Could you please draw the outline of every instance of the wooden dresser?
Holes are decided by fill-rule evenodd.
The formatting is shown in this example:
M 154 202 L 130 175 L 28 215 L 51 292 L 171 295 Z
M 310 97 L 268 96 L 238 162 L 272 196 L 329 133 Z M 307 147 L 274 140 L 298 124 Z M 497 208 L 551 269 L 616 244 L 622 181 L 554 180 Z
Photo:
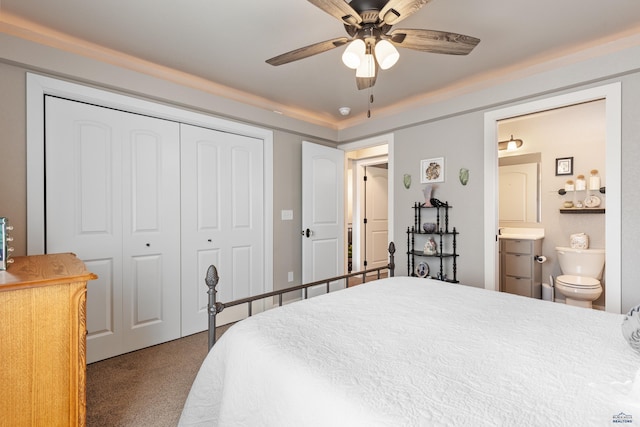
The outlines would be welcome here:
M 9 265 L 7 271 L 0 271 L 0 426 L 84 426 L 86 422 L 86 291 L 87 281 L 97 279 L 73 253 L 14 257 L 15 262 Z

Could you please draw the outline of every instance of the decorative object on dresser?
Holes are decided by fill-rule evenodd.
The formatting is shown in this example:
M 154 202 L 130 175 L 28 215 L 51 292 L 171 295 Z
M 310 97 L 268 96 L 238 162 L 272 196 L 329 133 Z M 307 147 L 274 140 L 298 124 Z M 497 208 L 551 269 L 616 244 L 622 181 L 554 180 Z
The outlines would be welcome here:
M 96 275 L 86 270 L 84 263 L 71 253 L 15 257 L 8 271 L 0 271 L 0 353 L 2 357 L 2 368 L 0 372 L 0 411 L 3 425 L 11 426 L 24 425 L 39 425 L 84 426 L 86 422 L 86 299 L 87 281 L 97 279 Z
M 437 269 L 431 268 L 432 278 L 454 283 L 458 283 L 457 276 L 457 237 L 458 233 L 456 228 L 449 229 L 449 214 L 450 204 L 431 197 L 429 204 L 414 202 L 414 225 L 407 228 L 407 270 L 409 275 L 415 276 L 419 263 L 416 262 L 416 257 L 431 257 L 436 259 L 439 265 Z M 422 223 L 422 214 L 424 209 L 435 209 L 435 228 L 428 222 Z M 421 240 L 418 244 L 424 245 L 424 250 L 415 250 L 416 236 Z M 450 264 L 445 267 L 445 259 L 451 259 Z M 422 236 L 430 236 L 426 239 L 422 239 Z
M 8 246 L 8 242 L 13 241 L 13 238 L 9 235 L 9 231 L 13 230 L 12 226 L 8 225 L 8 218 L 4 217 L 0 217 L 0 271 L 6 270 L 8 265 L 14 261 L 10 257 L 11 253 L 15 248 Z

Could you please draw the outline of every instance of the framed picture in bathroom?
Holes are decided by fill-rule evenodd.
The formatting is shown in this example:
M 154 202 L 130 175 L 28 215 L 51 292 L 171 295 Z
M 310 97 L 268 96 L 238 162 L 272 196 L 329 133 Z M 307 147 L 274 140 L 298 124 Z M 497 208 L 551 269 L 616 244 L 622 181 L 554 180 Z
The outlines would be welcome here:
M 439 158 L 426 159 L 421 160 L 421 183 L 429 183 L 444 182 L 444 171 L 444 156 Z
M 565 175 L 573 175 L 573 157 L 566 157 L 562 158 L 556 158 L 556 171 L 555 176 Z

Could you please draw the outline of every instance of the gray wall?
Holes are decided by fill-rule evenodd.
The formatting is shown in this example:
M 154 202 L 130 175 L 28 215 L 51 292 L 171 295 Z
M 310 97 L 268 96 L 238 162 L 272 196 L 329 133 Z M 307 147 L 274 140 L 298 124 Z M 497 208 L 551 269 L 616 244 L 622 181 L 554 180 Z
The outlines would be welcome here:
M 463 283 L 478 287 L 484 287 L 484 253 L 482 236 L 483 230 L 483 172 L 484 167 L 483 148 L 483 116 L 479 114 L 464 114 L 399 131 L 395 135 L 394 143 L 395 181 L 394 233 L 396 237 L 398 274 L 407 275 L 407 227 L 414 224 L 413 204 L 417 201 L 424 202 L 424 197 L 422 191 L 426 184 L 420 184 L 420 160 L 438 157 L 445 157 L 445 182 L 435 184 L 432 196 L 453 206 L 450 210 L 450 228 L 455 227 L 459 233 L 457 250 L 460 255 L 458 259 L 458 280 Z M 458 178 L 460 168 L 467 168 L 470 172 L 470 177 L 467 185 L 463 187 Z M 410 189 L 403 188 L 403 174 L 411 174 L 412 182 Z M 436 260 L 431 258 L 427 261 L 432 272 L 437 265 Z
M 637 213 L 640 209 L 640 119 L 640 47 L 634 46 L 618 50 L 603 57 L 588 55 L 521 73 L 516 77 L 461 90 L 455 95 L 438 97 L 401 114 L 380 116 L 362 124 L 337 131 L 273 114 L 269 111 L 223 99 L 210 88 L 201 88 L 164 81 L 159 78 L 29 42 L 0 33 L 0 138 L 2 150 L 0 157 L 0 214 L 8 216 L 16 227 L 16 253 L 25 254 L 26 228 L 25 77 L 27 69 L 152 99 L 273 129 L 275 133 L 274 146 L 274 281 L 279 284 L 288 271 L 294 271 L 294 278 L 299 278 L 300 267 L 298 245 L 300 193 L 298 154 L 302 140 L 330 143 L 334 141 L 347 142 L 391 132 L 395 133 L 394 166 L 395 198 L 394 214 L 399 272 L 406 270 L 406 227 L 413 222 L 411 204 L 422 198 L 418 176 L 420 158 L 446 157 L 446 181 L 436 189 L 435 196 L 453 204 L 451 222 L 460 231 L 459 254 L 459 280 L 474 286 L 482 287 L 484 274 L 483 233 L 483 161 L 484 113 L 513 104 L 612 82 L 622 82 L 622 243 L 622 310 L 640 302 L 640 265 L 637 261 L 640 254 L 640 230 Z M 456 175 L 462 166 L 471 170 L 469 185 L 461 186 Z M 294 209 L 294 221 L 280 221 L 280 209 Z M 403 173 L 412 173 L 415 182 L 408 191 L 402 185 Z

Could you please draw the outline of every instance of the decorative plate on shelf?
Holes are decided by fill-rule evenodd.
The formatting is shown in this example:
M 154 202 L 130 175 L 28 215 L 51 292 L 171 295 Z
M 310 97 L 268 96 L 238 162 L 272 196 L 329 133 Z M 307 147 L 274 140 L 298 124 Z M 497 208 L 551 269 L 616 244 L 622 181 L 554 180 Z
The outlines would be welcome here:
M 422 261 L 417 264 L 415 268 L 415 272 L 416 276 L 423 278 L 429 275 L 429 267 L 427 263 L 423 261 Z
M 601 201 L 600 198 L 595 195 L 590 195 L 585 199 L 584 203 L 587 208 L 594 208 L 600 206 Z

